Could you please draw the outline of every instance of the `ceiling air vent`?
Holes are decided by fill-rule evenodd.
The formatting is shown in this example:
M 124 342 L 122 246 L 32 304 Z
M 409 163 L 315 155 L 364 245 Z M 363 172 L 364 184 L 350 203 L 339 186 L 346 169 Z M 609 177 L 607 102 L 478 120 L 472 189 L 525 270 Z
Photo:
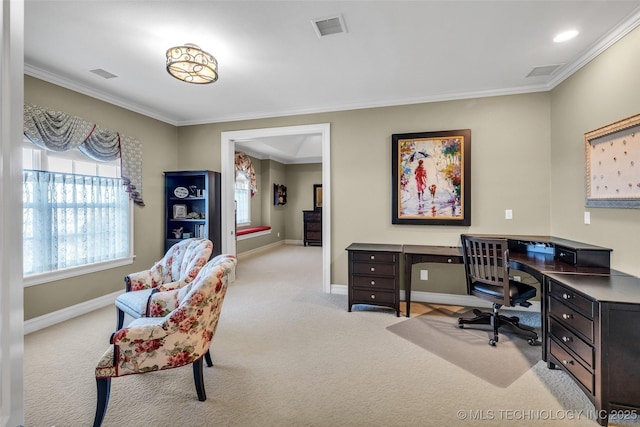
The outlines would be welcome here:
M 541 66 L 533 68 L 526 77 L 546 77 L 551 75 L 562 65 L 549 65 L 547 66 Z
M 106 79 L 109 79 L 118 77 L 118 76 L 107 71 L 103 69 L 99 68 L 100 69 L 94 69 L 89 71 L 91 72 Z
M 312 20 L 312 24 L 314 29 L 319 37 L 321 37 L 333 34 L 346 33 L 346 27 L 343 19 L 341 15 L 331 17 L 316 19 Z

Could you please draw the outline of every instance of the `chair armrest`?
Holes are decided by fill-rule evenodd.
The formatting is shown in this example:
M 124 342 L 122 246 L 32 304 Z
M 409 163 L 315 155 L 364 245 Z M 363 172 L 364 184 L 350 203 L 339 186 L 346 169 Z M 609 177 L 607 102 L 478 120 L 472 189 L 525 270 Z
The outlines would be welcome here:
M 148 317 L 164 317 L 178 306 L 178 295 L 180 288 L 167 291 L 161 291 L 153 292 L 150 296 L 147 304 L 146 315 Z
M 152 274 L 150 270 L 147 270 L 129 274 L 125 276 L 126 292 L 148 289 L 157 286 L 157 283 Z
M 166 283 L 159 284 L 157 287 L 159 293 L 160 292 L 170 291 L 182 288 L 184 286 L 189 283 L 187 280 L 183 279 L 175 281 Z
M 140 318 L 133 321 L 127 326 L 115 332 L 112 336 L 112 343 L 122 348 L 127 347 L 136 343 L 142 343 L 146 341 L 150 341 L 162 339 L 168 335 L 167 331 L 163 329 L 163 325 L 166 319 L 163 317 L 154 317 L 150 318 Z

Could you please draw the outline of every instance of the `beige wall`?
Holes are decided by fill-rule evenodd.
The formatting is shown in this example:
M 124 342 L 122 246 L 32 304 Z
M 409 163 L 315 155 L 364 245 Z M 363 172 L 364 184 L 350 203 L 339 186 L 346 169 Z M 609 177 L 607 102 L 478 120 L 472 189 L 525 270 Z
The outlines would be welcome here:
M 313 210 L 313 184 L 322 184 L 322 163 L 316 163 L 314 164 L 293 164 L 287 165 L 286 172 L 286 182 L 288 193 L 287 209 L 285 222 L 286 230 L 285 236 L 286 240 L 303 241 L 303 210 Z
M 345 249 L 351 242 L 379 242 L 442 245 L 458 245 L 460 232 L 491 232 L 547 234 L 550 227 L 549 189 L 550 185 L 550 110 L 548 93 L 531 94 L 328 113 L 194 126 L 179 129 L 181 153 L 193 159 L 192 150 L 199 152 L 205 151 L 205 140 L 220 151 L 220 132 L 319 123 L 331 123 L 332 240 L 331 267 L 332 283 L 347 284 L 347 257 Z M 398 133 L 455 129 L 470 128 L 472 132 L 472 227 L 391 225 L 391 134 Z M 503 219 L 506 208 L 513 210 L 514 219 L 510 221 Z M 209 165 L 199 164 L 198 167 L 214 167 L 220 155 Z
M 331 259 L 331 283 L 347 284 L 347 257 L 345 249 L 351 242 L 376 242 L 439 245 L 457 245 L 462 232 L 486 233 L 549 234 L 614 248 L 612 259 L 614 268 L 640 276 L 639 251 L 635 241 L 640 232 L 640 209 L 591 209 L 591 225 L 583 226 L 584 198 L 584 158 L 583 133 L 640 112 L 640 73 L 640 29 L 636 29 L 551 92 L 485 98 L 201 125 L 175 127 L 27 76 L 25 80 L 25 101 L 65 111 L 139 139 L 144 144 L 143 193 L 147 207 L 135 209 L 135 252 L 137 257 L 134 266 L 25 288 L 25 319 L 31 318 L 122 289 L 122 277 L 128 272 L 145 268 L 162 255 L 163 187 L 162 172 L 166 170 L 201 169 L 220 170 L 221 132 L 239 130 L 326 123 L 331 123 L 332 244 Z M 459 129 L 468 128 L 472 130 L 472 218 L 470 227 L 391 225 L 391 134 L 399 133 Z M 322 172 L 297 186 L 297 179 L 305 174 L 293 167 L 281 169 L 269 167 L 269 184 L 284 182 L 289 191 L 289 202 L 271 218 L 288 239 L 297 236 L 298 214 L 312 204 L 311 186 Z M 414 289 L 461 293 L 459 276 L 433 271 L 451 282 L 436 289 L 414 282 Z M 513 220 L 504 220 L 504 209 L 513 209 Z M 308 204 L 298 205 L 305 193 L 310 195 Z
M 163 255 L 163 216 L 164 203 L 163 198 L 164 186 L 163 171 L 176 170 L 178 153 L 176 146 L 177 132 L 175 127 L 127 110 L 25 75 L 25 102 L 40 105 L 74 115 L 95 123 L 104 128 L 117 131 L 140 140 L 143 146 L 143 184 L 142 193 L 146 207 L 134 206 L 134 253 L 136 257 L 132 265 L 63 280 L 27 287 L 24 292 L 25 320 L 29 319 L 124 289 L 123 277 L 130 272 L 148 268 Z
M 551 206 L 551 233 L 566 237 L 612 248 L 612 264 L 615 268 L 640 277 L 640 250 L 638 244 L 640 233 L 640 209 L 585 208 L 585 170 L 584 133 L 636 114 L 640 113 L 640 27 L 621 40 L 552 91 L 551 96 L 551 155 L 552 184 L 550 194 Z M 584 226 L 582 214 L 589 210 L 592 224 Z

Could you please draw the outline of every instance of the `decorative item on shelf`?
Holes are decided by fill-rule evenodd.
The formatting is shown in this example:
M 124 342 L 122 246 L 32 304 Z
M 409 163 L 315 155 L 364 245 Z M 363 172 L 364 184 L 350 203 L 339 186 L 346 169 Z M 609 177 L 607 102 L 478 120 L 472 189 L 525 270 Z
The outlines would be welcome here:
M 285 205 L 287 202 L 287 187 L 283 185 L 274 184 L 274 205 Z
M 192 197 L 196 197 L 197 195 L 197 186 L 193 185 L 189 186 L 189 196 Z
M 182 239 L 188 239 L 192 237 L 192 233 L 188 232 L 184 232 L 182 237 L 184 238 Z
M 198 45 L 187 43 L 183 45 L 170 48 L 166 51 L 166 68 L 168 73 L 179 80 L 189 83 L 198 84 L 208 84 L 217 81 L 218 77 L 218 64 L 216 58 L 212 55 L 202 50 Z
M 178 187 L 176 187 L 173 192 L 176 198 L 185 198 L 189 195 L 189 191 L 186 187 L 180 186 Z
M 197 212 L 190 212 L 187 214 L 187 218 L 190 219 L 198 219 L 200 218 L 200 214 Z
M 185 219 L 187 216 L 187 206 L 183 204 L 175 204 L 177 205 L 173 205 L 173 218 L 176 219 Z
M 176 239 L 178 239 L 182 238 L 183 232 L 183 227 L 179 227 L 181 228 L 173 229 L 172 232 L 173 234 Z

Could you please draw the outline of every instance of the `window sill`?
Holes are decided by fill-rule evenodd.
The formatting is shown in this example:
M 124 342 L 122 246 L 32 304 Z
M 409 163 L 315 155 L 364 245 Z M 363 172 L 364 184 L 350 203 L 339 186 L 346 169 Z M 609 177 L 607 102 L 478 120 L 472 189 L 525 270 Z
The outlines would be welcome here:
M 258 227 L 252 227 L 240 230 L 237 230 L 236 236 L 238 240 L 242 240 L 261 236 L 271 234 L 271 227 L 265 226 L 260 226 Z
M 121 258 L 114 260 L 97 263 L 64 269 L 45 273 L 31 275 L 23 277 L 23 286 L 27 287 L 55 281 L 105 270 L 132 264 L 135 257 L 131 256 L 129 257 Z

